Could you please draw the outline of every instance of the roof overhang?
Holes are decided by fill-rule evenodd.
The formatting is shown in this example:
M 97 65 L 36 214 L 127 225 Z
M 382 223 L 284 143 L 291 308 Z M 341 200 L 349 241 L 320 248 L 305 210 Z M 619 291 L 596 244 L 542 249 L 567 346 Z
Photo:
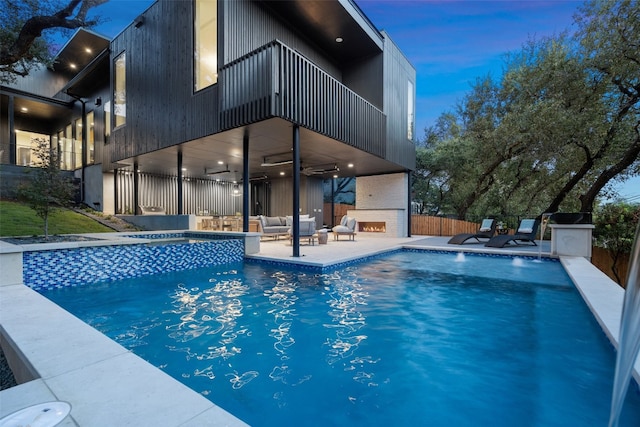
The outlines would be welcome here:
M 79 28 L 73 35 L 65 45 L 61 49 L 55 57 L 53 67 L 54 71 L 62 74 L 72 79 L 99 56 L 104 51 L 110 47 L 110 40 L 107 38 L 84 28 Z
M 340 61 L 345 63 L 377 54 L 383 51 L 383 36 L 368 19 L 356 4 L 351 0 L 311 0 L 271 1 L 267 0 L 262 2 L 294 28 L 304 29 L 304 35 L 323 51 Z M 338 37 L 343 41 L 337 42 Z

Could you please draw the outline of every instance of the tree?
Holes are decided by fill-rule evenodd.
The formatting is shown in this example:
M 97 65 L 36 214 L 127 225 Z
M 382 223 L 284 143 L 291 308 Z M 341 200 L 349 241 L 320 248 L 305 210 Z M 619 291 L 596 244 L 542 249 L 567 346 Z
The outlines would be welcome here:
M 59 168 L 59 157 L 56 149 L 51 147 L 46 138 L 40 138 L 34 141 L 37 145 L 33 152 L 35 157 L 34 168 L 30 170 L 31 178 L 27 183 L 22 184 L 18 190 L 19 199 L 27 204 L 44 222 L 44 237 L 48 239 L 48 218 L 56 209 L 68 206 L 72 203 L 75 192 L 75 186 L 70 178 L 66 177 Z
M 608 190 L 608 183 L 640 174 L 640 31 L 640 3 L 629 0 L 607 2 L 591 1 L 584 6 L 576 19 L 579 31 L 572 35 L 566 34 L 530 41 L 519 50 L 506 56 L 503 75 L 499 82 L 487 77 L 477 80 L 454 113 L 446 113 L 441 117 L 448 125 L 426 130 L 426 151 L 418 153 L 416 194 L 428 205 L 439 204 L 462 219 L 470 215 L 504 214 L 517 215 L 576 210 L 591 212 L 598 196 Z M 438 182 L 443 195 L 425 190 L 425 183 Z
M 43 64 L 50 65 L 52 58 L 48 41 L 42 37 L 43 32 L 54 29 L 76 29 L 82 27 L 90 27 L 98 24 L 99 18 L 87 19 L 87 14 L 91 8 L 107 2 L 109 0 L 69 0 L 65 3 L 61 0 L 0 0 L 0 21 L 2 25 L 0 29 L 0 83 L 12 83 L 17 76 L 26 76 L 33 69 Z
M 612 260 L 611 269 L 618 283 L 622 284 L 623 278 L 618 270 L 618 262 L 622 256 L 631 252 L 637 226 L 640 219 L 640 205 L 633 205 L 622 202 L 617 203 L 610 203 L 603 206 L 596 210 L 594 222 L 595 227 L 594 232 L 594 237 L 596 245 L 607 249 Z
M 607 183 L 616 176 L 635 166 L 636 172 L 640 167 L 640 32 L 640 3 L 634 0 L 599 2 L 593 0 L 586 3 L 577 19 L 580 29 L 579 36 L 588 68 L 596 75 L 600 75 L 608 82 L 607 100 L 612 107 L 605 119 L 609 125 L 603 137 L 603 146 L 617 152 L 617 156 L 598 175 L 588 190 L 581 195 L 582 207 L 584 211 L 591 210 L 596 196 Z

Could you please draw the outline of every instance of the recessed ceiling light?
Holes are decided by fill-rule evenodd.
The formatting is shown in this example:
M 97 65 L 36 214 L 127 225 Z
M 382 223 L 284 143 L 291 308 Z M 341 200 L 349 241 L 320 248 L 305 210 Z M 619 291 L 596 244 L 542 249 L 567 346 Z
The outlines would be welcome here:
M 71 63 L 69 64 L 72 69 L 76 69 L 76 65 L 73 63 Z
M 283 172 L 282 170 L 280 173 L 281 176 L 284 176 L 285 174 L 284 170 Z
M 343 42 L 343 38 L 341 37 L 336 37 L 335 41 L 338 43 L 342 43 Z
M 335 174 L 334 173 L 333 178 L 338 178 L 338 176 L 339 175 Z
M 355 165 L 353 163 L 349 163 L 348 166 L 350 168 L 351 168 Z
M 21 111 L 24 112 L 28 112 L 28 108 L 26 107 L 21 107 Z
M 223 165 L 224 163 L 224 162 L 220 160 L 217 162 L 219 165 Z
M 182 171 L 187 171 L 187 168 L 184 168 L 183 166 Z

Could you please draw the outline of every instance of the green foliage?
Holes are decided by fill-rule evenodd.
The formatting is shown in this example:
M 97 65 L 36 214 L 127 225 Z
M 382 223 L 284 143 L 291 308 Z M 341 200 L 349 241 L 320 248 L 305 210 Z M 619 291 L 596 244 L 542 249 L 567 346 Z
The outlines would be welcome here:
M 640 205 L 634 205 L 623 202 L 605 204 L 595 211 L 594 220 L 595 229 L 594 232 L 594 238 L 597 245 L 601 247 L 625 254 L 630 254 L 637 225 L 640 218 Z
M 640 217 L 640 205 L 634 205 L 624 202 L 608 203 L 600 207 L 594 212 L 594 223 L 595 227 L 593 235 L 595 244 L 600 247 L 608 249 L 613 262 L 612 269 L 618 283 L 622 283 L 617 267 L 617 261 L 625 254 L 629 254 L 632 249 L 636 230 Z
M 17 76 L 26 76 L 33 70 L 51 65 L 55 52 L 51 50 L 56 33 L 65 32 L 82 27 L 89 28 L 99 22 L 99 18 L 87 19 L 87 14 L 90 9 L 106 2 L 108 0 L 0 0 L 0 58 L 0 83 L 14 83 Z
M 18 188 L 19 199 L 28 205 L 44 223 L 44 235 L 46 239 L 49 235 L 48 224 L 49 216 L 57 209 L 71 205 L 74 196 L 75 186 L 69 178 L 61 173 L 57 150 L 50 147 L 49 143 L 44 137 L 37 141 L 37 147 L 34 151 L 35 163 L 36 167 L 30 170 L 30 180 Z
M 496 82 L 489 76 L 478 79 L 454 112 L 444 113 L 434 127 L 426 130 L 423 146 L 418 149 L 417 168 L 414 174 L 414 200 L 445 214 L 455 213 L 459 217 L 493 215 L 538 215 L 544 212 L 569 211 L 591 211 L 599 194 L 612 194 L 613 183 L 640 174 L 640 49 L 640 3 L 626 0 L 606 2 L 588 2 L 576 19 L 578 31 L 572 35 L 562 34 L 554 37 L 531 41 L 506 57 L 502 79 Z
M 0 201 L 0 236 L 6 237 L 15 236 L 29 236 L 40 235 L 42 232 L 42 219 L 36 215 L 34 211 L 24 204 L 13 201 L 3 201 Z M 50 234 L 68 234 L 114 232 L 113 230 L 85 216 L 68 209 L 60 209 L 53 214 L 49 219 L 49 228 Z

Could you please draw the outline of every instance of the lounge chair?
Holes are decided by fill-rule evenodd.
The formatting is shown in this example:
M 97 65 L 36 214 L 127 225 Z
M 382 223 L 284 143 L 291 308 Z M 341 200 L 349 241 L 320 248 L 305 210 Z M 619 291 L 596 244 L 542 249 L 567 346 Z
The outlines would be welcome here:
M 339 240 L 339 236 L 344 235 L 348 236 L 349 240 L 355 240 L 355 236 L 356 232 L 355 230 L 357 222 L 355 218 L 348 217 L 347 215 L 343 215 L 340 225 L 335 226 L 331 229 L 335 240 Z
M 524 219 L 521 221 L 517 231 L 512 235 L 498 235 L 491 238 L 485 245 L 487 247 L 496 247 L 501 248 L 512 242 L 517 245 L 527 243 L 531 243 L 535 246 L 537 246 L 535 240 L 539 225 L 540 225 L 540 218 L 536 219 Z
M 476 239 L 476 242 L 469 242 L 472 243 L 481 243 L 480 239 L 490 239 L 495 233 L 497 223 L 495 219 L 484 219 L 477 233 L 464 233 L 458 234 L 452 237 L 448 242 L 448 244 L 464 244 L 468 240 L 474 238 Z

